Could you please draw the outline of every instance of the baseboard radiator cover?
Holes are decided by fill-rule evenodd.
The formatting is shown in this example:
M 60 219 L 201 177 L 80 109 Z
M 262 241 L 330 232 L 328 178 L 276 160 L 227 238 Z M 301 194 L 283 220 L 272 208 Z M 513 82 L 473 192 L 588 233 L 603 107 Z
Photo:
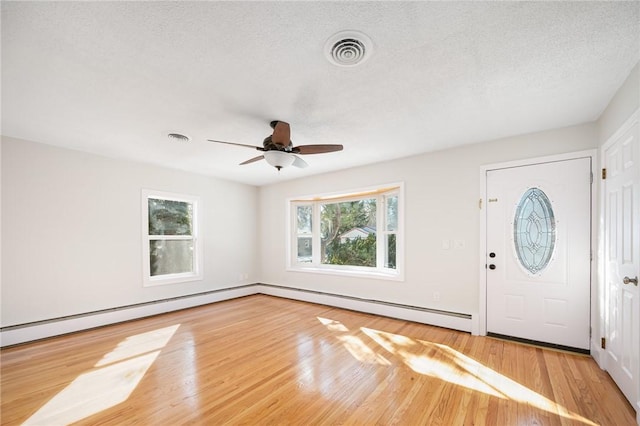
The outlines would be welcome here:
M 118 323 L 189 308 L 242 297 L 260 294 L 313 303 L 410 321 L 468 332 L 472 330 L 472 315 L 445 311 L 382 301 L 270 284 L 257 283 L 240 286 L 214 290 L 206 292 L 147 302 L 63 317 L 3 327 L 0 328 L 0 348 Z
M 269 284 L 258 284 L 258 292 L 263 294 L 335 307 L 415 322 L 468 332 L 472 332 L 472 315 L 468 314 L 446 311 L 376 300 L 316 291 Z
M 4 347 L 71 333 L 151 316 L 251 295 L 256 294 L 256 284 L 250 284 L 237 287 L 233 287 L 153 301 L 96 311 L 5 327 L 0 328 L 0 347 Z

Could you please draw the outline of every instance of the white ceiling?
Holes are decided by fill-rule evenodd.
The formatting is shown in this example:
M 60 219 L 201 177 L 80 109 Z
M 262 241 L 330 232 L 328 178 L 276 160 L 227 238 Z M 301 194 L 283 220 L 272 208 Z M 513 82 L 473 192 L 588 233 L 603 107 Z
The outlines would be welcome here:
M 145 2 L 2 2 L 2 134 L 115 157 L 157 164 L 259 185 L 476 142 L 592 121 L 597 119 L 640 57 L 640 2 Z M 293 145 L 333 143 L 344 144 L 343 152 L 305 156 L 309 169 L 283 169 L 279 174 L 263 161 L 239 167 L 238 163 L 259 154 L 246 148 L 209 143 L 208 138 L 257 145 L 272 131 L 268 123 L 275 118 L 291 123 Z M 359 30 L 373 39 L 373 54 L 358 67 L 342 68 L 329 63 L 323 52 L 325 41 L 341 30 Z M 175 143 L 166 138 L 168 132 L 184 133 L 192 137 L 191 143 Z

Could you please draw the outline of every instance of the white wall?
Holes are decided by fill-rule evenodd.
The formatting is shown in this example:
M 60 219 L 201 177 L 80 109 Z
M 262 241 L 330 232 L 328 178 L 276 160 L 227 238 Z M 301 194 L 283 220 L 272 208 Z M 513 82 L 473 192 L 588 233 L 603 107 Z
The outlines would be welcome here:
M 640 61 L 631 71 L 623 84 L 618 90 L 598 120 L 599 144 L 601 147 L 631 115 L 636 110 L 640 107 Z
M 479 220 L 479 173 L 481 165 L 596 148 L 598 135 L 595 123 L 482 143 L 378 164 L 261 187 L 259 192 L 260 218 L 260 266 L 262 282 L 312 290 L 469 314 L 476 314 L 478 310 Z M 287 199 L 297 196 L 354 189 L 397 181 L 405 181 L 406 275 L 404 282 L 357 278 L 286 271 Z M 464 248 L 442 250 L 442 240 L 464 240 Z M 433 292 L 440 292 L 440 301 L 433 300 Z
M 7 326 L 213 290 L 257 281 L 257 223 L 258 191 L 256 187 L 149 165 L 117 160 L 26 141 L 3 137 L 2 142 L 2 290 L 1 326 Z M 200 281 L 153 287 L 142 287 L 141 188 L 197 195 L 203 201 L 204 279 Z M 247 280 L 239 281 L 242 273 L 250 274 Z

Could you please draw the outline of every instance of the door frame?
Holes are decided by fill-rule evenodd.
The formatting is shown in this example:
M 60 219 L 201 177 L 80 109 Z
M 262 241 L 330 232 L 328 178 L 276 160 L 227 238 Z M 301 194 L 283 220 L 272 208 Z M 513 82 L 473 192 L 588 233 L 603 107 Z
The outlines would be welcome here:
M 599 181 L 596 177 L 595 170 L 597 166 L 598 154 L 597 149 L 582 151 L 525 159 L 484 165 L 480 167 L 480 180 L 479 218 L 480 224 L 479 253 L 478 271 L 479 277 L 479 296 L 478 315 L 472 317 L 472 334 L 486 336 L 487 332 L 487 276 L 486 272 L 487 218 L 486 204 L 487 200 L 487 172 L 495 170 L 525 166 L 584 158 L 589 158 L 591 162 L 592 183 L 591 188 L 591 230 L 590 241 L 592 253 L 590 289 L 590 326 L 593 331 L 597 315 L 596 298 L 592 296 L 596 294 L 596 280 L 597 262 L 595 258 L 595 237 L 597 233 L 597 222 L 594 215 L 597 210 L 597 201 L 596 197 Z M 594 342 L 594 337 L 592 332 L 590 340 L 590 349 L 593 354 Z

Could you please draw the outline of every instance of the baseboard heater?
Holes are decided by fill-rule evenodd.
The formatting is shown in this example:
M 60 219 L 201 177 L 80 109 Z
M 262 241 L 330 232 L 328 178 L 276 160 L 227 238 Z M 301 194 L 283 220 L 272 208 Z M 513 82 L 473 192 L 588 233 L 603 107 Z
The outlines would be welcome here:
M 377 300 L 297 288 L 268 284 L 259 284 L 259 292 L 263 294 L 303 301 L 362 312 L 437 326 L 468 332 L 472 332 L 472 315 L 463 313 L 440 310 L 416 306 Z
M 0 347 L 4 347 L 94 328 L 184 309 L 256 294 L 256 284 L 249 284 L 240 286 L 219 289 L 198 293 L 133 304 L 48 319 L 2 327 L 0 329 Z
M 32 322 L 0 327 L 0 347 L 4 347 L 113 324 L 165 313 L 256 294 L 262 294 L 319 304 L 443 327 L 470 332 L 471 328 L 472 316 L 468 314 L 439 310 L 384 301 L 262 283 L 257 283 L 220 289 L 199 293 L 151 301 Z

